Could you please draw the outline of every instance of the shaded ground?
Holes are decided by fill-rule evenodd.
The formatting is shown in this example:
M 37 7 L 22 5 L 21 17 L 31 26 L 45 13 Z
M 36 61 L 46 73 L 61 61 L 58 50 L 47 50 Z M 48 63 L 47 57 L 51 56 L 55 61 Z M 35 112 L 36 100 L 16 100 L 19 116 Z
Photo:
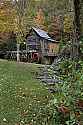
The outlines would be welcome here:
M 40 65 L 31 64 L 19 63 L 11 62 L 0 60 L 0 125 L 45 125 L 46 122 L 46 118 L 47 120 L 49 116 L 48 110 L 46 110 L 47 105 L 51 97 L 51 96 L 48 92 L 44 87 L 45 86 L 40 85 L 39 81 L 35 79 L 35 73 L 39 72 L 38 71 L 38 66 Z

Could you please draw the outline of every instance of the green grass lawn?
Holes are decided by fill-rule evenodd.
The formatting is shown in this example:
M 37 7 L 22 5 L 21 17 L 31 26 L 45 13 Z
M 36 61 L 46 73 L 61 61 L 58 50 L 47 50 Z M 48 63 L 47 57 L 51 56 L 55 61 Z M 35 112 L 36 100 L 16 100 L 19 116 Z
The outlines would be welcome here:
M 35 79 L 35 72 L 39 71 L 38 70 L 38 66 L 34 64 L 27 64 L 21 63 L 11 62 L 0 60 L 0 125 L 46 125 L 46 121 L 45 121 L 49 116 L 48 111 L 46 108 L 48 103 L 51 98 L 51 96 L 43 85 L 39 84 L 41 83 Z

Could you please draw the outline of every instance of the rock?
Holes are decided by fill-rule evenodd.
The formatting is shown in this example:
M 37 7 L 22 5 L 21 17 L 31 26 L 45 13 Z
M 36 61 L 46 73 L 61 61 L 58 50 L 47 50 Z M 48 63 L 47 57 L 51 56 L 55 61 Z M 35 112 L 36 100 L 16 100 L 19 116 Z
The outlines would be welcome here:
M 3 120 L 5 123 L 7 121 L 5 117 Z
M 60 72 L 59 71 L 59 66 L 58 66 L 62 60 L 64 58 L 60 55 L 55 58 L 57 59 L 55 59 L 53 64 L 51 65 L 45 65 L 42 69 L 40 68 L 41 69 L 41 73 L 37 76 L 37 80 L 38 79 L 44 84 L 48 86 L 51 86 L 52 84 L 52 86 L 59 83 L 63 83 L 62 82 L 59 77 Z M 49 92 L 54 93 L 57 91 L 53 88 L 48 88 Z
M 58 91 L 53 88 L 49 88 L 49 90 L 48 88 L 49 92 L 54 93 L 56 93 Z

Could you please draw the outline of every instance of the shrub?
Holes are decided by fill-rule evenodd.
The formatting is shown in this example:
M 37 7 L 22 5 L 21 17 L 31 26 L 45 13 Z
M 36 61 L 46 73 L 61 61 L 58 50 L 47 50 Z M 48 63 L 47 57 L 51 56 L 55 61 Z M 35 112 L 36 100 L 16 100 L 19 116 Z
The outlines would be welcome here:
M 83 61 L 76 62 L 71 60 L 64 60 L 59 64 L 60 74 L 59 72 L 60 76 L 60 77 L 63 82 L 60 84 L 56 84 L 55 87 L 57 90 L 57 92 L 53 95 L 54 97 L 55 98 L 51 101 L 50 106 L 53 106 L 54 110 L 53 108 L 53 125 L 75 125 L 79 123 L 79 124 L 83 124 L 83 123 L 80 122 L 83 122 Z

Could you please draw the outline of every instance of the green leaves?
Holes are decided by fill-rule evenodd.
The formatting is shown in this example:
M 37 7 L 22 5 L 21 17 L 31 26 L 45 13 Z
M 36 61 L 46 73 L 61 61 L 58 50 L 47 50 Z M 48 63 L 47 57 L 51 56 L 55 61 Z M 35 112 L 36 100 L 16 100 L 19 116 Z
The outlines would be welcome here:
M 71 60 L 64 60 L 57 66 L 59 67 L 61 71 L 59 77 L 64 81 L 60 84 L 55 84 L 55 88 L 61 91 L 57 91 L 57 93 L 55 93 L 53 97 L 54 97 L 53 102 L 50 102 L 54 105 L 53 116 L 55 116 L 56 116 L 56 118 L 54 117 L 53 120 L 54 122 L 55 120 L 55 124 L 61 125 L 59 124 L 65 125 L 63 124 L 69 125 L 73 125 L 77 123 L 78 123 L 79 119 L 80 116 L 80 121 L 82 121 L 81 115 L 82 117 L 83 113 L 83 111 L 81 114 L 81 109 L 80 107 L 82 107 L 83 109 L 82 105 L 83 101 L 82 103 L 83 97 L 83 61 L 76 62 Z M 67 108 L 68 108 L 70 112 L 69 115 L 64 114 L 65 110 L 67 110 Z M 79 106 L 77 107 L 76 105 L 78 104 Z M 77 100 L 81 100 L 82 101 L 77 101 Z M 57 110 L 58 109 L 60 110 Z M 78 111 L 80 112 L 77 112 Z

